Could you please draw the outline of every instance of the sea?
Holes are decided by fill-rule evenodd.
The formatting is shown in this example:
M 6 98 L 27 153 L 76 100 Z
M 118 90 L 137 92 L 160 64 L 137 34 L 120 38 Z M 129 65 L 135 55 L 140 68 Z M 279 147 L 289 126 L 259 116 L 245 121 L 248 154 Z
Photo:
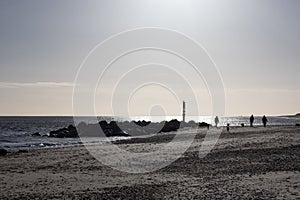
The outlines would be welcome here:
M 4 148 L 9 151 L 28 150 L 34 149 L 53 148 L 82 145 L 81 138 L 56 138 L 32 136 L 32 134 L 37 132 L 43 135 L 47 135 L 51 131 L 68 126 L 72 124 L 74 125 L 74 120 L 72 116 L 54 117 L 56 116 L 29 116 L 15 117 L 9 116 L 11 117 L 0 117 L 0 148 Z M 111 120 L 119 121 L 142 120 L 150 120 L 156 122 L 166 120 L 176 119 L 181 120 L 181 116 L 153 117 L 145 116 L 128 118 L 124 117 L 98 117 L 99 121 L 102 120 L 113 121 Z M 300 118 L 280 117 L 268 117 L 268 125 L 279 126 L 300 124 Z M 226 117 L 220 118 L 222 125 L 230 124 L 230 126 L 239 126 L 243 123 L 247 127 L 249 124 L 249 117 L 239 116 L 241 117 Z M 125 139 L 131 139 L 122 137 L 103 138 L 97 137 L 99 138 L 89 138 L 89 142 L 92 144 L 97 143 L 104 143 L 109 141 Z M 198 122 L 203 122 L 212 123 L 214 117 L 200 116 L 187 116 L 186 121 L 192 120 Z M 261 117 L 255 117 L 254 126 L 261 126 Z M 88 117 L 81 117 L 86 123 Z

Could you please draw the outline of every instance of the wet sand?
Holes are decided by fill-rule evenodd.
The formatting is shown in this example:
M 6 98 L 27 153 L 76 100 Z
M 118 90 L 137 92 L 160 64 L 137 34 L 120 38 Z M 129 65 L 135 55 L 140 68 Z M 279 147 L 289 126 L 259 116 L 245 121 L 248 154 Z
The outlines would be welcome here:
M 198 157 L 200 147 L 204 137 L 205 129 L 201 130 L 188 150 L 183 156 L 169 166 L 154 172 L 142 174 L 132 174 L 118 171 L 102 164 L 93 157 L 83 146 L 52 149 L 36 150 L 25 153 L 12 153 L 0 158 L 0 199 L 81 199 L 85 198 L 92 199 L 216 199 L 300 199 L 300 127 L 289 126 L 276 127 L 232 128 L 229 134 L 224 130 L 219 140 L 212 152 L 202 159 Z M 119 146 L 123 149 L 136 152 L 151 151 L 159 145 L 169 141 L 175 133 L 165 133 L 146 139 L 136 139 L 118 142 Z M 179 134 L 188 134 L 189 130 L 180 130 Z

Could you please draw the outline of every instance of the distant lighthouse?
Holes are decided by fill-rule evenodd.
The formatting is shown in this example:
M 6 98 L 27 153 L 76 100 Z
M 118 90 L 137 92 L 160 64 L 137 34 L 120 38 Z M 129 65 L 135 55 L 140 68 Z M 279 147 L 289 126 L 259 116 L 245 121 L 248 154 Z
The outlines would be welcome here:
M 185 122 L 185 117 L 186 109 L 186 105 L 185 101 L 183 101 L 183 105 L 182 116 L 182 121 Z

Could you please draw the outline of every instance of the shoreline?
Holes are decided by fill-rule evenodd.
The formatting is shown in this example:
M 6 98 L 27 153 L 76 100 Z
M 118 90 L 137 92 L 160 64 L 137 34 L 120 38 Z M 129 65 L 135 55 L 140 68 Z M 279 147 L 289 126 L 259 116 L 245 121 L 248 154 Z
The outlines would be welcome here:
M 48 150 L 64 148 L 79 147 L 83 147 L 86 145 L 100 145 L 108 143 L 115 143 L 117 144 L 129 142 L 127 143 L 134 143 L 135 139 L 140 139 L 152 137 L 157 137 L 170 134 L 173 135 L 177 134 L 177 130 L 173 132 L 157 133 L 140 136 L 118 137 L 119 136 L 109 137 L 97 137 L 101 140 L 84 144 L 80 138 L 54 138 L 58 140 L 79 139 L 78 143 L 74 144 L 63 145 L 63 144 L 58 146 L 52 145 L 42 147 L 26 148 L 27 147 L 21 148 L 7 148 L 3 147 L 1 148 L 7 150 L 8 154 L 20 153 L 24 153 L 39 150 Z M 259 128 L 293 128 L 298 126 L 288 125 L 271 125 L 266 127 L 260 126 L 256 126 L 252 127 L 248 126 L 241 127 L 243 126 L 230 126 L 230 131 L 239 129 L 243 130 L 244 129 L 248 131 L 255 130 Z M 178 132 L 181 132 L 188 129 L 196 129 L 198 128 L 190 127 L 183 127 L 178 130 Z M 216 128 L 220 129 L 224 132 L 228 132 L 226 130 L 226 126 L 219 126 Z M 203 132 L 207 131 L 207 128 L 203 127 L 201 127 L 197 129 Z M 215 126 L 211 126 L 210 129 L 215 128 Z M 104 141 L 103 139 L 108 139 L 108 141 Z M 33 137 L 37 137 L 35 136 L 30 136 Z
M 78 143 L 74 144 L 64 145 L 63 144 L 59 146 L 51 145 L 43 147 L 25 148 L 12 149 L 8 148 L 2 147 L 2 149 L 6 149 L 8 152 L 8 154 L 13 153 L 23 153 L 31 151 L 46 149 L 54 149 L 65 148 L 76 147 L 78 146 L 83 147 L 86 145 L 99 145 L 104 144 L 108 142 L 117 143 L 121 142 L 122 143 L 126 143 L 126 141 L 128 141 L 133 140 L 137 138 L 141 138 L 146 137 L 144 138 L 155 136 L 153 137 L 158 137 L 161 135 L 171 134 L 175 134 L 178 132 L 176 131 L 172 131 L 174 132 L 169 132 L 155 133 L 142 136 L 130 136 L 124 137 L 120 136 L 106 137 L 97 137 L 101 140 L 98 141 L 94 141 L 90 143 L 86 144 L 83 144 L 82 139 L 81 141 L 80 137 L 76 138 L 53 138 L 58 140 L 79 139 Z M 230 126 L 230 130 L 243 129 L 247 129 L 247 131 L 254 130 L 258 128 L 274 128 L 286 127 L 290 128 L 297 127 L 296 125 L 270 125 L 266 127 L 263 127 L 263 125 L 259 126 L 252 126 L 254 127 L 247 126 L 241 127 L 243 126 Z M 180 132 L 187 129 L 198 129 L 194 127 L 184 127 L 177 130 Z M 228 132 L 226 130 L 226 126 L 219 126 L 217 128 L 219 129 L 223 129 L 224 132 Z M 201 131 L 205 131 L 208 130 L 204 127 L 197 128 Z M 32 137 L 37 138 L 41 138 L 44 136 L 30 136 Z M 210 129 L 215 128 L 215 126 L 211 126 Z M 109 141 L 105 141 L 102 139 L 109 139 L 107 140 Z M 50 137 L 45 137 L 48 138 L 53 139 Z M 17 151 L 22 151 L 20 152 Z

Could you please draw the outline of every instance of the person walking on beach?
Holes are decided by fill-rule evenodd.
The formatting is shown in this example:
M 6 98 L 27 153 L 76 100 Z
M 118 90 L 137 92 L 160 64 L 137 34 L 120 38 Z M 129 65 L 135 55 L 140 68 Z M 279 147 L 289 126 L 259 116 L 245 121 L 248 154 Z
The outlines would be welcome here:
M 253 127 L 254 117 L 255 116 L 251 115 L 250 120 L 250 127 Z
M 266 126 L 268 121 L 265 115 L 264 115 L 262 119 L 262 121 L 265 128 Z
M 219 121 L 219 120 L 218 116 L 216 116 L 215 119 L 215 124 L 217 128 Z

